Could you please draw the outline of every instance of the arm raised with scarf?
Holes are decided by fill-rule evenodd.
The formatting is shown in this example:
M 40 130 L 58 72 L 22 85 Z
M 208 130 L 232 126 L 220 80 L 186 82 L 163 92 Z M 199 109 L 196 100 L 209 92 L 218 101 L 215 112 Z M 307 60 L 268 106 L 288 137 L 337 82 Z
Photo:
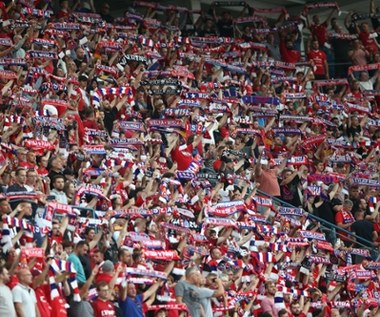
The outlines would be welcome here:
M 103 234 L 103 229 L 101 228 L 97 229 L 99 230 L 97 234 L 93 237 L 95 238 L 89 242 L 89 249 L 91 250 L 97 246 Z
M 306 166 L 302 165 L 299 170 L 295 170 L 291 175 L 282 180 L 281 185 L 281 186 L 289 184 L 297 175 L 300 179 L 304 171 L 305 167 Z
M 373 210 L 372 214 L 368 215 L 365 216 L 365 220 L 375 222 L 377 217 L 379 213 L 380 202 L 379 200 L 376 204 L 374 211 Z M 376 231 L 374 231 L 374 241 L 376 241 L 378 235 Z
M 52 260 L 51 258 L 46 261 L 45 266 L 42 272 L 37 276 L 33 279 L 33 281 L 32 285 L 33 289 L 35 289 L 43 284 L 45 281 L 49 271 L 51 262 L 52 262 Z
M 99 271 L 99 266 L 97 265 L 96 264 L 92 271 L 90 276 L 80 290 L 80 292 L 79 294 L 82 300 L 86 299 L 87 297 L 87 295 L 91 285 L 93 284 L 94 278 L 95 278 Z

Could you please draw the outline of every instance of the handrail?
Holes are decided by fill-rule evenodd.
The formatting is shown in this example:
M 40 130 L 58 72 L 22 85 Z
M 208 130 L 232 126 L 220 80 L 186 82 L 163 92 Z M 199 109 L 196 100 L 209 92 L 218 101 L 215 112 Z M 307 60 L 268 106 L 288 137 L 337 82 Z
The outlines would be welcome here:
M 373 242 L 360 237 L 353 233 L 345 229 L 341 228 L 336 225 L 325 220 L 313 214 L 306 211 L 308 217 L 319 222 L 323 224 L 323 227 L 328 229 L 333 228 L 342 233 L 349 235 L 349 240 L 366 249 L 369 249 L 372 259 L 375 260 L 379 257 L 379 253 L 377 249 L 374 247 L 369 247 L 369 245 L 373 245 Z M 260 190 L 257 190 L 258 193 L 265 196 L 270 198 L 274 201 L 278 203 L 282 206 L 292 208 L 298 208 L 276 197 L 270 195 Z M 368 245 L 363 244 L 368 242 Z

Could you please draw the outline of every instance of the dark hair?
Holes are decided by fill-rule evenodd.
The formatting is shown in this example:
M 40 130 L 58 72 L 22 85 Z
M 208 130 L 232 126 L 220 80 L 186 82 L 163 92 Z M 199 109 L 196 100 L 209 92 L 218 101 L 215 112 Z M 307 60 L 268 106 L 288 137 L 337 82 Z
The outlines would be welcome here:
M 140 259 L 143 254 L 144 253 L 140 250 L 134 250 L 132 256 L 134 262 L 139 259 Z
M 59 158 L 58 156 L 54 156 L 52 157 L 51 157 L 48 163 L 47 169 L 50 170 L 52 166 L 53 161 Z
M 87 245 L 89 248 L 89 245 L 87 241 L 83 240 L 79 241 L 76 245 L 76 249 L 83 247 L 85 245 Z
M 62 245 L 63 248 L 69 247 L 73 247 L 73 242 L 72 242 L 68 240 L 63 240 Z
M 15 175 L 18 176 L 21 171 L 25 171 L 26 173 L 26 169 L 22 167 L 18 167 L 16 170 Z
M 124 252 L 129 252 L 127 249 L 123 248 L 119 248 L 118 253 L 118 257 L 119 259 L 126 253 Z
M 93 227 L 86 227 L 84 233 L 85 235 L 89 235 L 87 234 L 92 230 L 96 231 L 95 230 Z
M 96 284 L 96 290 L 99 291 L 100 291 L 100 289 L 106 286 L 109 286 L 107 282 L 103 281 L 100 281 L 100 282 Z
M 272 317 L 271 313 L 267 312 L 262 312 L 261 314 L 260 312 L 258 316 L 261 317 Z
M 284 308 L 282 309 L 278 312 L 278 316 L 280 317 L 285 314 L 288 313 L 287 309 Z
M 290 304 L 290 306 L 296 305 L 300 303 L 297 301 L 292 301 Z
M 55 175 L 52 179 L 52 183 L 55 183 L 57 179 L 61 179 L 65 180 L 65 177 L 63 175 L 57 174 L 59 175 Z

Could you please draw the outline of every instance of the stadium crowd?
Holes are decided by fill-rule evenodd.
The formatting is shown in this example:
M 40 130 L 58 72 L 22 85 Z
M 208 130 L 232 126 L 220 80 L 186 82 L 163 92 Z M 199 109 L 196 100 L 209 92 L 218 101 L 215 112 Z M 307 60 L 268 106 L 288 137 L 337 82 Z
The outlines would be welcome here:
M 242 1 L 214 1 L 207 12 L 135 0 L 120 18 L 110 15 L 110 3 L 104 2 L 96 9 L 92 0 L 66 1 L 16 0 L 0 3 L 0 138 L 0 215 L 0 316 L 38 317 L 243 316 L 380 316 L 380 264 L 376 257 L 380 239 L 379 197 L 380 179 L 380 46 L 377 39 L 380 26 L 380 13 L 373 0 L 369 1 L 369 11 L 341 13 L 336 2 L 309 3 L 294 17 L 284 7 L 255 8 Z M 329 11 L 326 21 L 321 22 L 318 14 Z

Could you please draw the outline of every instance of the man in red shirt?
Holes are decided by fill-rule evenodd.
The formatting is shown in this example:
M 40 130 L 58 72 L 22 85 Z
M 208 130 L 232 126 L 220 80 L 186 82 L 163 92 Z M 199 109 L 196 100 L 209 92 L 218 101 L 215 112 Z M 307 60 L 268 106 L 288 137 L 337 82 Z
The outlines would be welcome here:
M 370 52 L 372 56 L 376 54 L 379 50 L 377 42 L 375 38 L 377 37 L 377 33 L 375 32 L 371 33 L 369 30 L 369 26 L 367 22 L 363 22 L 360 26 L 360 29 L 359 38 L 365 48 Z
M 320 19 L 319 15 L 314 15 L 312 19 L 313 23 L 314 24 L 310 24 L 309 19 L 308 17 L 308 25 L 310 30 L 312 34 L 312 38 L 317 40 L 320 46 L 323 46 L 327 41 L 327 29 L 332 17 L 336 10 L 336 8 L 333 8 L 328 17 L 323 23 L 320 23 Z
M 313 62 L 314 64 L 314 71 L 315 79 L 329 79 L 329 71 L 327 62 L 327 58 L 326 53 L 319 49 L 319 44 L 318 40 L 313 40 L 312 43 L 311 50 L 309 51 L 307 55 L 309 60 Z
M 351 226 L 355 221 L 355 219 L 351 212 L 353 205 L 352 201 L 348 199 L 346 199 L 343 204 L 342 208 L 338 207 L 338 211 L 335 216 L 335 221 L 337 226 L 348 231 L 351 231 Z M 348 234 L 341 232 L 339 236 L 346 246 L 352 245 L 352 241 L 348 240 Z
M 116 317 L 116 313 L 115 308 L 111 301 L 109 300 L 110 294 L 110 290 L 108 285 L 106 282 L 102 281 L 97 285 L 97 289 L 98 297 L 95 301 L 91 302 L 94 310 L 94 317 L 105 317 L 103 316 L 112 317 Z
M 306 317 L 306 315 L 308 312 L 310 306 L 310 302 L 309 301 L 305 304 L 301 306 L 300 302 L 296 301 L 290 304 L 290 308 L 291 314 L 288 316 L 297 317 Z
M 299 50 L 294 49 L 294 45 L 292 40 L 287 40 L 289 39 L 282 38 L 280 41 L 280 52 L 282 61 L 289 63 L 295 63 L 300 61 L 301 54 Z

